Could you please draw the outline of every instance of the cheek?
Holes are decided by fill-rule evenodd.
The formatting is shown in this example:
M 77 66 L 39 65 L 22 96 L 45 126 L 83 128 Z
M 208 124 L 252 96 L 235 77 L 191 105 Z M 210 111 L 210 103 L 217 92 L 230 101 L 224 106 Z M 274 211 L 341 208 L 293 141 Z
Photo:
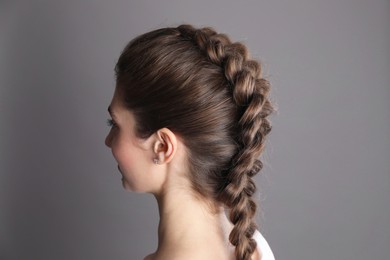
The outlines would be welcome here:
M 146 192 L 149 181 L 147 177 L 147 168 L 143 156 L 135 153 L 130 155 L 123 157 L 119 165 L 122 176 L 122 182 L 123 186 L 126 190 L 138 192 Z
M 121 169 L 122 175 L 127 178 L 141 178 L 141 177 L 146 169 L 146 155 L 141 151 L 135 147 L 131 145 L 123 145 L 116 147 L 112 150 L 113 154 Z
M 130 147 L 122 146 L 124 145 L 117 145 L 119 146 L 114 146 L 112 150 L 113 155 L 120 166 L 122 168 L 127 168 L 134 164 L 134 153 Z

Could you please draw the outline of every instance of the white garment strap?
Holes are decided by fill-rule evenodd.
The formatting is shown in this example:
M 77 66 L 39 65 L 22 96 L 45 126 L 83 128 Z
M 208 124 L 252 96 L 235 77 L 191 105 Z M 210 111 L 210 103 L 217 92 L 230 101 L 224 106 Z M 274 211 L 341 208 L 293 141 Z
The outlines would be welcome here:
M 257 243 L 257 248 L 261 253 L 262 257 L 261 260 L 275 260 L 274 254 L 273 253 L 268 243 L 262 235 L 258 230 L 255 230 L 255 232 L 253 235 L 253 237 Z

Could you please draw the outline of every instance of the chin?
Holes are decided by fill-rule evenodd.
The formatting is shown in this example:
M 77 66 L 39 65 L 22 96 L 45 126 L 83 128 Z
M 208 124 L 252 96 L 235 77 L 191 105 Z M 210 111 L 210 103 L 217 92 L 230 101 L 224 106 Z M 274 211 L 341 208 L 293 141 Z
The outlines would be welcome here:
M 137 188 L 132 185 L 124 178 L 122 178 L 122 184 L 123 188 L 127 191 L 134 192 L 140 192 Z
M 125 190 L 130 191 L 132 191 L 131 187 L 127 181 L 122 177 L 121 182 L 122 180 L 122 186 Z

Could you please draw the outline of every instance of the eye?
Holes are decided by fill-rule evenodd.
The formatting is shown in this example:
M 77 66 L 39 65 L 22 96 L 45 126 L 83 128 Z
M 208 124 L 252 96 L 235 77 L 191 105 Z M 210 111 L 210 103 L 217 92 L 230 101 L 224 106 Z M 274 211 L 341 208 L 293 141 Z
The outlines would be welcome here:
M 107 125 L 110 127 L 116 127 L 117 125 L 114 120 L 110 119 L 107 119 Z

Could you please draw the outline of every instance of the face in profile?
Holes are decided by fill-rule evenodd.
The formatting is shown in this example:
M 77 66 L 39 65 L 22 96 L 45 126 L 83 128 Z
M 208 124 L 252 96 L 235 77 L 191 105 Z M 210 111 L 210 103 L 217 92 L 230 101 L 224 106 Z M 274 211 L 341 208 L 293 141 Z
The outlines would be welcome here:
M 118 164 L 118 169 L 122 176 L 122 185 L 127 190 L 142 192 L 152 192 L 153 177 L 153 155 L 152 144 L 149 139 L 144 140 L 135 136 L 135 121 L 132 112 L 127 109 L 121 101 L 118 91 L 115 91 L 112 101 L 109 107 L 109 112 L 111 117 L 108 121 L 111 127 L 110 131 L 105 140 L 105 144 L 110 148 L 115 159 Z

